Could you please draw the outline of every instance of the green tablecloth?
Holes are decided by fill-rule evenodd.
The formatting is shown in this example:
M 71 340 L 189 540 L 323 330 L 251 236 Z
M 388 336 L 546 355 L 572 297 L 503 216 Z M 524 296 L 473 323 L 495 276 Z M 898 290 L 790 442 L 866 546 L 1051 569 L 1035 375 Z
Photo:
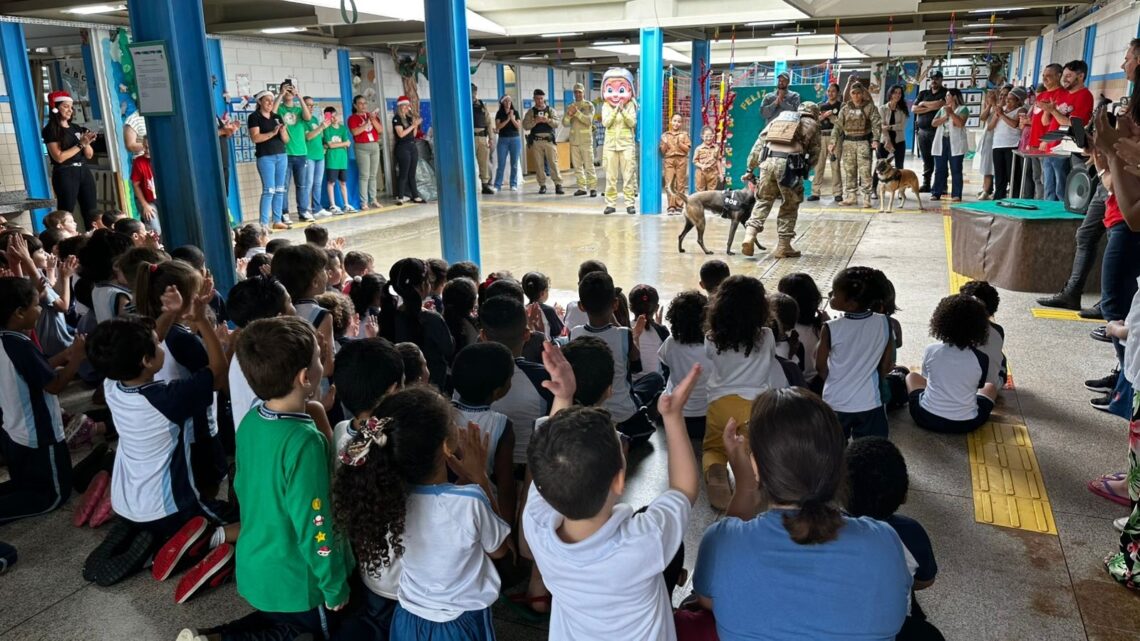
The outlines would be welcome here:
M 979 201 L 954 205 L 952 209 L 961 209 L 973 212 L 1031 220 L 1083 220 L 1083 215 L 1072 213 L 1066 210 L 1062 202 L 1022 199 L 1004 199 L 1000 201 Z M 998 202 L 1008 202 L 1034 206 L 1038 209 L 1031 210 L 999 206 Z

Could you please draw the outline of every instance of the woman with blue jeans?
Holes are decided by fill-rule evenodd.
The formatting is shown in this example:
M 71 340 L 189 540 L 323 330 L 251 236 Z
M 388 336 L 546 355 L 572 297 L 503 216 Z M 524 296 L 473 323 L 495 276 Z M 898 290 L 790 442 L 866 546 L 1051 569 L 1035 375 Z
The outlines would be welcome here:
M 948 170 L 951 177 L 951 187 L 950 194 L 953 202 L 961 202 L 963 189 L 963 162 L 967 147 L 966 122 L 969 116 L 969 109 L 964 105 L 961 92 L 955 88 L 947 89 L 946 105 L 940 109 L 932 123 L 936 128 L 932 151 L 935 158 L 935 175 L 931 193 L 932 200 L 939 200 L 946 191 Z
M 499 191 L 502 187 L 504 168 L 509 155 L 510 169 L 509 183 L 512 191 L 518 191 L 518 181 L 519 159 L 522 153 L 521 136 L 521 124 L 518 112 L 512 107 L 512 100 L 509 95 L 504 95 L 500 101 L 500 106 L 495 117 L 495 124 L 498 134 L 498 140 L 496 148 L 497 163 L 494 188 Z
M 262 90 L 256 97 L 258 107 L 249 117 L 247 123 L 251 139 L 256 145 L 256 164 L 262 183 L 263 189 L 260 201 L 260 223 L 269 226 L 272 218 L 272 228 L 276 230 L 289 229 L 292 225 L 283 222 L 287 161 L 285 150 L 288 134 L 281 116 L 273 111 L 275 101 L 272 92 Z

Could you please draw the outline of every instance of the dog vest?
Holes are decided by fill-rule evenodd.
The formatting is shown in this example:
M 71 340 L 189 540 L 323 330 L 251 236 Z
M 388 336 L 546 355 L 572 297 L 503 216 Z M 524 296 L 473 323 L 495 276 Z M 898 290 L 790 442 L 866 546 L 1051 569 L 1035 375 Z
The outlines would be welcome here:
M 799 128 L 801 114 L 797 112 L 785 111 L 780 114 L 767 125 L 767 130 L 766 139 L 768 143 L 794 144 L 796 135 Z
M 751 212 L 753 206 L 755 202 L 755 196 L 747 189 L 725 189 L 723 195 L 724 217 L 728 218 L 732 212 L 746 211 Z

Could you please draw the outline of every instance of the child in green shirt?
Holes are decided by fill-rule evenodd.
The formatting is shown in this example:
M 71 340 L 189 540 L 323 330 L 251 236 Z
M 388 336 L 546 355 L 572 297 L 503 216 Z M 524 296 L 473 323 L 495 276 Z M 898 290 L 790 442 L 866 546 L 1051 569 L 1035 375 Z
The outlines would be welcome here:
M 334 214 L 357 211 L 348 201 L 346 183 L 348 164 L 348 150 L 351 144 L 351 138 L 348 130 L 343 123 L 340 115 L 335 107 L 329 106 L 324 109 L 325 117 L 329 124 L 324 130 L 323 139 L 326 150 L 325 167 L 324 175 L 328 192 L 328 199 L 331 206 L 329 211 Z M 342 199 L 345 205 L 343 209 L 337 207 L 334 195 L 334 185 L 338 181 Z
M 186 629 L 178 638 L 183 641 L 201 641 L 225 638 L 265 638 L 265 634 L 276 629 L 294 634 L 310 633 L 316 639 L 329 639 L 327 612 L 340 610 L 349 600 L 348 578 L 354 558 L 334 527 L 330 497 L 329 444 L 306 412 L 308 400 L 319 392 L 323 369 L 315 332 L 310 324 L 298 317 L 285 316 L 254 321 L 245 327 L 237 342 L 237 353 L 243 373 L 258 398 L 268 399 L 245 416 L 237 433 L 235 487 L 242 509 L 242 530 L 237 545 L 237 590 L 257 610 L 240 620 L 200 633 Z

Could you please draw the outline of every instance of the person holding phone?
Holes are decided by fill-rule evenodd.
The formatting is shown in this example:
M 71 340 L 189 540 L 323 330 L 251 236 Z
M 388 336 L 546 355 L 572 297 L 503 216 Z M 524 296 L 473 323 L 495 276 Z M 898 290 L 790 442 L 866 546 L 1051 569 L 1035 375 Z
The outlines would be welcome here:
M 281 117 L 289 136 L 285 140 L 288 173 L 292 178 L 295 188 L 298 215 L 301 221 L 307 222 L 313 220 L 311 208 L 311 190 L 312 180 L 306 136 L 306 125 L 312 118 L 312 113 L 308 106 L 298 98 L 297 92 L 292 80 L 287 78 L 281 84 L 281 92 L 277 97 L 275 110 Z M 283 200 L 283 220 L 287 225 L 291 222 L 288 217 L 286 204 Z
M 277 100 L 271 91 L 261 91 L 255 97 L 258 107 L 249 117 L 247 123 L 251 140 L 255 143 L 256 149 L 255 155 L 258 172 L 261 178 L 263 189 L 260 201 L 260 223 L 268 227 L 272 218 L 272 228 L 276 230 L 290 229 L 292 225 L 283 218 L 287 166 L 286 144 L 289 139 L 289 133 L 282 118 L 274 109 Z
M 67 92 L 58 91 L 50 93 L 48 100 L 51 107 L 47 125 L 41 130 L 42 138 L 47 148 L 52 167 L 52 187 L 57 199 L 57 209 L 75 213 L 77 204 L 81 211 L 86 231 L 92 230 L 98 214 L 96 188 L 93 175 L 87 163 L 94 155 L 92 145 L 98 134 L 70 121 L 74 114 L 73 100 Z
M 377 208 L 381 206 L 377 198 L 377 178 L 380 165 L 381 151 L 379 143 L 383 126 L 378 116 L 379 110 L 368 111 L 367 100 L 362 96 L 358 95 L 353 98 L 353 114 L 348 118 L 347 125 L 355 143 L 356 161 L 358 166 L 359 196 L 361 200 L 361 209 Z

